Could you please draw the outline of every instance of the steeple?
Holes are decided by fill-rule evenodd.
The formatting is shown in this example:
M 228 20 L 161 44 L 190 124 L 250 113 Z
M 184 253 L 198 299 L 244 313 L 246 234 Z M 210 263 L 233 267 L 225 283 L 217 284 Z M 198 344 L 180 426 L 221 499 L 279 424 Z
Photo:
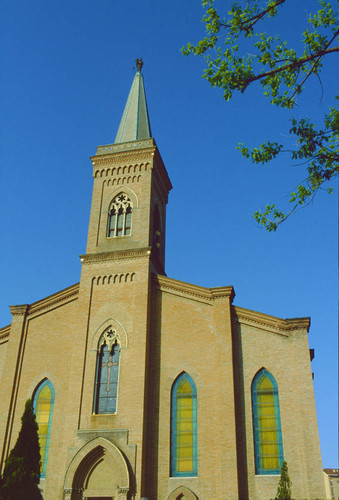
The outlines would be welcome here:
M 143 60 L 138 58 L 136 61 L 137 71 L 134 77 L 127 101 L 115 141 L 115 144 L 128 142 L 136 140 L 141 140 L 151 138 L 151 132 L 145 93 L 143 78 L 141 71 L 143 64 Z
M 142 60 L 137 58 L 137 69 L 128 98 L 115 143 L 98 147 L 96 155 L 92 157 L 94 182 L 92 204 L 88 236 L 87 252 L 84 258 L 99 262 L 103 258 L 113 261 L 126 258 L 145 257 L 153 273 L 164 274 L 165 260 L 165 243 L 166 207 L 169 192 L 172 186 L 154 139 L 151 135 L 142 74 Z

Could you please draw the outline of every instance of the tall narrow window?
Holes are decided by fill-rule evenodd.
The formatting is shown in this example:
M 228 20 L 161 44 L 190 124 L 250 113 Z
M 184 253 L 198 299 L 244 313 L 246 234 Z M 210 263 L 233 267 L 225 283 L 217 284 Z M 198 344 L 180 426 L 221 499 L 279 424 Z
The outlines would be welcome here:
M 131 234 L 132 210 L 132 204 L 130 198 L 124 193 L 120 193 L 113 199 L 109 207 L 108 213 L 107 230 L 107 237 L 114 237 L 127 236 Z
M 156 204 L 153 213 L 153 250 L 155 254 L 156 254 L 158 258 L 160 257 L 161 237 L 161 223 L 159 210 L 157 205 Z
M 258 372 L 253 381 L 252 386 L 252 399 L 253 421 L 255 457 L 256 474 L 279 474 L 283 460 L 282 434 L 281 429 L 278 390 L 277 384 L 274 378 L 265 368 Z
M 197 476 L 197 396 L 196 387 L 193 380 L 188 374 L 184 372 L 177 378 L 172 387 L 171 404 L 171 476 Z
M 33 406 L 38 426 L 39 443 L 40 447 L 41 461 L 41 470 L 40 468 L 41 477 L 44 478 L 46 474 L 48 455 L 52 421 L 55 394 L 53 386 L 49 380 L 47 378 L 36 388 L 33 399 Z
M 118 379 L 119 371 L 119 367 L 120 347 L 118 343 L 118 339 L 114 330 L 110 328 L 102 335 L 99 341 L 98 348 L 96 370 L 96 379 L 94 399 L 94 413 L 100 414 L 111 413 L 115 413 L 117 406 Z

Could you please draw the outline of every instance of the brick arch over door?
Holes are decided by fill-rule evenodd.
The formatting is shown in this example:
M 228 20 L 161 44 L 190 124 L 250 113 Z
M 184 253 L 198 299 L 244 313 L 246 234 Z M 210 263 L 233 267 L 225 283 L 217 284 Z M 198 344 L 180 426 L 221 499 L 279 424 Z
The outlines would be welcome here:
M 130 481 L 127 463 L 121 451 L 112 443 L 104 438 L 100 437 L 92 440 L 84 445 L 76 454 L 73 458 L 67 470 L 64 485 L 64 500 L 82 500 L 85 496 L 95 497 L 108 496 L 116 497 L 122 500 L 128 499 L 128 494 L 130 487 Z M 100 474 L 105 474 L 105 469 L 114 471 L 114 477 L 111 478 L 110 484 L 106 484 L 108 491 L 94 490 L 96 482 L 95 475 L 97 469 L 100 469 Z
M 198 500 L 198 496 L 197 496 L 188 488 L 184 486 L 181 486 L 177 488 L 169 495 L 167 500 Z

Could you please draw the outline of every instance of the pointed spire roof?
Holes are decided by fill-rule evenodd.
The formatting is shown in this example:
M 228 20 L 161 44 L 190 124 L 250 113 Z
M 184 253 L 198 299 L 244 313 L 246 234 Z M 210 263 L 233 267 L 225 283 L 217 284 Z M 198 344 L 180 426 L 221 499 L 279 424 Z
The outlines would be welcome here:
M 115 143 L 123 143 L 136 140 L 141 140 L 151 138 L 151 131 L 144 86 L 143 75 L 141 69 L 143 65 L 143 60 L 138 58 L 136 61 L 137 71 L 134 77 L 127 101 L 115 141 Z

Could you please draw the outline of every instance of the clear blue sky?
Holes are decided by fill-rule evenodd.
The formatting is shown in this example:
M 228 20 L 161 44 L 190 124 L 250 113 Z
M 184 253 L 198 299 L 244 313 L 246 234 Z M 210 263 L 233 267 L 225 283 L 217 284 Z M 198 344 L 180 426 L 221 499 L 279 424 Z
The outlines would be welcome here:
M 304 166 L 292 166 L 287 157 L 265 167 L 250 165 L 236 150 L 237 143 L 245 142 L 253 146 L 267 139 L 288 138 L 290 113 L 270 106 L 257 86 L 225 103 L 220 90 L 213 89 L 201 78 L 203 59 L 183 57 L 178 49 L 188 41 L 198 41 L 204 33 L 201 23 L 202 9 L 198 0 L 162 2 L 154 0 L 99 0 L 45 1 L 3 0 L 1 10 L 1 186 L 1 255 L 0 326 L 11 322 L 8 304 L 30 303 L 79 281 L 80 273 L 79 255 L 85 252 L 92 186 L 90 155 L 95 154 L 96 145 L 113 143 L 133 76 L 136 56 L 144 59 L 144 76 L 152 130 L 174 187 L 169 199 L 167 226 L 166 267 L 167 276 L 205 286 L 233 285 L 236 293 L 234 304 L 284 318 L 311 316 L 310 346 L 316 350 L 312 366 L 324 467 L 337 467 L 337 186 L 331 197 L 321 192 L 307 209 L 301 210 L 272 235 L 259 228 L 250 215 L 272 200 L 286 206 L 288 193 L 305 177 Z M 318 81 L 314 80 L 301 98 L 295 114 L 319 120 L 333 100 L 339 78 L 338 55 L 331 55 L 323 74 L 323 95 Z M 274 26 L 293 41 L 305 23 L 307 11 L 317 4 L 312 0 L 288 1 L 294 5 L 293 16 L 287 8 Z

